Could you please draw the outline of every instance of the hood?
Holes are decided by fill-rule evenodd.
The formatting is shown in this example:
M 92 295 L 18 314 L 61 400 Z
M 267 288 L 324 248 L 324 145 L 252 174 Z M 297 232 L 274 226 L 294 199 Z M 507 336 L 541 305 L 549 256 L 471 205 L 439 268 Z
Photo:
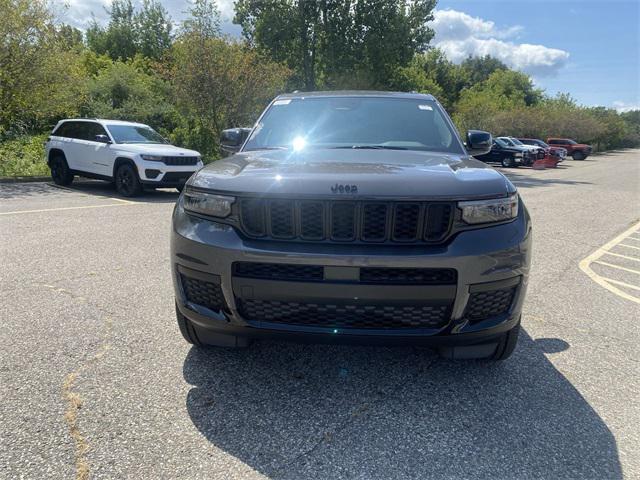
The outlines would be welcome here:
M 138 144 L 112 144 L 118 151 L 130 153 L 169 156 L 200 156 L 199 152 L 174 146 L 169 144 L 147 144 L 142 143 Z
M 289 151 L 255 151 L 237 154 L 206 166 L 190 179 L 189 185 L 219 192 L 349 198 L 355 197 L 430 198 L 452 199 L 499 196 L 515 191 L 515 187 L 500 173 L 483 163 L 464 155 L 411 151 L 339 149 L 320 149 L 296 153 Z M 349 193 L 340 193 L 340 186 L 349 186 Z

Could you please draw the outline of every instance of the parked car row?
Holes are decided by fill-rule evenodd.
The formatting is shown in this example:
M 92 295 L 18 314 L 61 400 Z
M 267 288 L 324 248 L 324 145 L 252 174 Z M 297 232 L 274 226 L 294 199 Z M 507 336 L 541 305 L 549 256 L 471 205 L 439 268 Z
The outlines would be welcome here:
M 500 136 L 494 138 L 491 150 L 485 154 L 474 157 L 486 163 L 499 163 L 505 167 L 530 166 L 556 167 L 558 163 L 564 161 L 568 155 L 575 160 L 584 160 L 592 153 L 591 145 L 580 144 L 571 139 L 559 138 L 550 138 L 545 142 L 539 139 Z

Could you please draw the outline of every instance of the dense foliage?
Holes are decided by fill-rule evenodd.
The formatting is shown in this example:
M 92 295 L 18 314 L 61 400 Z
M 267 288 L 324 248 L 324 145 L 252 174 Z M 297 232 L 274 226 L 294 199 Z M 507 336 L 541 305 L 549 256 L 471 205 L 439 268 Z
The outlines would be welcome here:
M 251 125 L 272 96 L 287 90 L 366 88 L 434 93 L 452 115 L 461 132 L 469 128 L 487 129 L 496 135 L 568 136 L 602 149 L 640 145 L 640 111 L 619 114 L 610 108 L 580 106 L 567 94 L 551 98 L 533 85 L 531 78 L 490 57 L 471 57 L 460 64 L 451 63 L 440 50 L 428 46 L 434 33 L 428 26 L 436 0 L 237 0 L 235 20 L 242 28 L 243 40 L 222 36 L 219 13 L 214 0 L 194 0 L 187 18 L 177 26 L 158 0 L 144 0 L 137 9 L 130 0 L 114 0 L 109 9 L 110 20 L 104 27 L 91 20 L 85 33 L 68 25 L 56 23 L 46 0 L 0 0 L 0 175 L 34 174 L 47 172 L 42 160 L 42 140 L 60 118 L 79 116 L 135 120 L 149 124 L 180 145 L 200 150 L 208 161 L 218 158 L 218 139 L 221 128 Z

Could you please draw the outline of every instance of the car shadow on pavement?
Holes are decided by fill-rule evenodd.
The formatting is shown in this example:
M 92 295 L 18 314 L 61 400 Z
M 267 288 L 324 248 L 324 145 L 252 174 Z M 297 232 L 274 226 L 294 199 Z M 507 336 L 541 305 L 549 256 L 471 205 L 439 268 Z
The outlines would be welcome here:
M 36 197 L 41 198 L 52 195 L 59 194 L 58 190 L 51 188 L 51 186 L 46 183 L 39 182 L 27 183 L 17 183 L 0 183 L 0 200 L 13 199 L 25 199 L 31 197 Z
M 185 404 L 193 424 L 212 444 L 270 478 L 579 478 L 616 479 L 622 476 L 615 439 L 605 423 L 582 396 L 545 356 L 569 348 L 567 343 L 558 339 L 533 340 L 522 330 L 518 348 L 510 360 L 500 363 L 443 361 L 428 349 L 306 345 L 262 341 L 243 351 L 191 348 L 183 367 L 185 380 L 192 385 Z
M 76 179 L 71 185 L 64 187 L 59 186 L 51 182 L 0 183 L 0 200 L 5 199 L 13 199 L 44 198 L 52 196 L 59 196 L 66 192 L 120 199 L 132 202 L 149 203 L 175 203 L 179 193 L 176 189 L 162 189 L 145 191 L 139 196 L 132 198 L 127 198 L 123 197 L 116 191 L 114 186 L 106 182 L 97 180 L 92 180 Z
M 110 197 L 137 203 L 175 203 L 179 193 L 175 188 L 159 189 L 153 189 L 145 190 L 139 195 L 135 197 L 124 197 L 120 195 L 112 184 L 98 180 L 86 180 L 83 179 L 74 181 L 69 187 L 62 187 L 65 189 L 85 194 Z M 62 188 L 52 184 L 50 185 L 55 188 Z

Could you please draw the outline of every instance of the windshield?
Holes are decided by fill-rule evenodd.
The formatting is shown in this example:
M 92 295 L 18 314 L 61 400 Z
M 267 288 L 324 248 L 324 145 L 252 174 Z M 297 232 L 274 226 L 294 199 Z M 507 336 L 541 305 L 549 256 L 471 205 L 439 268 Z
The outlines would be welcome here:
M 564 141 L 568 144 L 575 145 L 578 143 L 576 142 L 575 141 L 570 139 L 567 139 Z
M 312 98 L 277 99 L 263 116 L 248 140 L 243 150 L 278 149 L 302 150 L 308 148 L 349 148 L 438 151 L 464 154 L 462 148 L 440 109 L 433 101 L 422 99 L 371 97 L 310 97 Z
M 136 125 L 106 125 L 113 138 L 116 143 L 141 143 L 150 144 L 148 143 L 158 144 L 167 143 L 163 137 L 148 126 Z
M 511 138 L 509 139 L 512 143 L 513 144 L 521 146 L 525 145 L 521 142 L 521 141 L 515 138 Z
M 499 143 L 503 146 L 514 146 L 514 144 L 512 140 L 506 137 L 499 137 L 498 139 Z

